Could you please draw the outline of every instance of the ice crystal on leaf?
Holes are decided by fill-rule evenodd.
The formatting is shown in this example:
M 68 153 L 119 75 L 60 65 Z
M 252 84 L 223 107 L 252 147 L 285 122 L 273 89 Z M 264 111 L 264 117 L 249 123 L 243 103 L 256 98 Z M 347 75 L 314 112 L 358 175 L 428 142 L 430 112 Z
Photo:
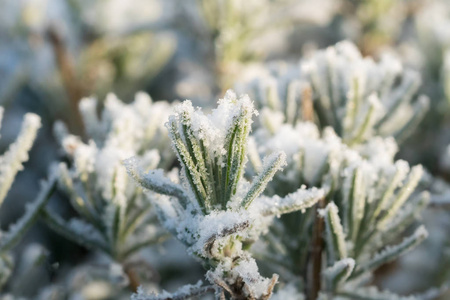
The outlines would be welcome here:
M 50 209 L 46 209 L 43 215 L 49 226 L 64 236 L 78 243 L 103 252 L 119 263 L 124 263 L 131 255 L 144 247 L 159 242 L 166 234 L 154 225 L 156 218 L 147 195 L 143 193 L 141 188 L 132 183 L 122 163 L 123 159 L 135 155 L 140 158 L 141 167 L 147 170 L 163 165 L 171 164 L 174 158 L 166 149 L 168 137 L 164 130 L 164 118 L 170 114 L 171 106 L 166 102 L 153 102 L 147 94 L 138 93 L 131 104 L 124 104 L 112 94 L 108 95 L 99 119 L 97 115 L 98 101 L 92 98 L 83 99 L 80 103 L 80 109 L 89 139 L 86 143 L 79 137 L 70 135 L 61 123 L 57 124 L 55 131 L 61 142 L 62 147 L 71 164 L 60 163 L 58 187 L 67 194 L 72 206 L 77 212 L 79 217 L 66 221 Z
M 318 210 L 319 217 L 324 220 L 324 232 L 323 236 L 325 257 L 322 262 L 328 266 L 321 274 L 324 284 L 321 289 L 330 295 L 336 295 L 349 284 L 358 285 L 360 278 L 370 275 L 372 271 L 381 265 L 394 259 L 412 249 L 426 238 L 427 233 L 424 227 L 420 227 L 410 236 L 398 243 L 405 230 L 413 223 L 417 215 L 428 203 L 430 195 L 426 192 L 414 192 L 423 173 L 421 165 L 410 168 L 407 162 L 400 160 L 394 161 L 397 146 L 392 139 L 374 138 L 352 149 L 341 140 L 330 126 L 321 132 L 313 123 L 298 123 L 295 127 L 285 123 L 273 135 L 265 128 L 260 128 L 254 134 L 257 160 L 260 155 L 274 151 L 286 150 L 289 166 L 282 172 L 277 173 L 267 189 L 268 194 L 275 194 L 272 198 L 283 196 L 302 187 L 321 187 L 325 192 L 323 209 Z M 308 257 L 313 250 L 314 238 L 311 232 L 317 217 L 310 211 L 306 214 L 294 213 L 283 216 L 274 224 L 266 238 L 265 248 L 257 250 L 257 256 L 272 261 L 275 268 L 303 278 L 307 282 L 311 261 Z
M 13 268 L 13 261 L 8 252 L 13 247 L 18 243 L 24 234 L 37 218 L 41 209 L 48 201 L 54 189 L 56 178 L 54 172 L 51 172 L 48 181 L 42 183 L 40 192 L 34 201 L 26 205 L 24 214 L 14 223 L 9 225 L 7 231 L 0 231 L 0 287 L 5 284 L 12 272 Z M 23 169 L 23 163 L 28 160 L 28 154 L 33 144 L 41 124 L 40 117 L 31 113 L 25 115 L 20 132 L 15 142 L 12 143 L 4 154 L 0 156 L 0 205 L 2 204 L 12 184 L 17 173 Z M 0 122 L 3 115 L 3 108 L 0 106 Z
M 171 139 L 173 148 L 181 165 L 180 177 L 182 182 L 178 184 L 158 176 L 153 172 L 146 174 L 137 164 L 135 158 L 125 161 L 129 174 L 145 188 L 163 195 L 153 198 L 159 215 L 166 228 L 188 247 L 189 252 L 200 259 L 208 270 L 207 279 L 232 297 L 238 299 L 268 299 L 277 280 L 276 274 L 270 280 L 260 275 L 255 261 L 246 249 L 268 228 L 273 216 L 300 209 L 305 209 L 313 205 L 324 194 L 319 190 L 302 190 L 282 198 L 276 197 L 269 199 L 260 196 L 277 171 L 287 164 L 284 152 L 273 152 L 264 159 L 259 172 L 250 183 L 243 177 L 247 158 L 248 137 L 251 129 L 252 117 L 256 112 L 250 99 L 246 96 L 237 97 L 232 91 L 228 91 L 217 107 L 207 116 L 200 109 L 195 109 L 188 100 L 178 106 L 166 125 Z
M 236 85 L 239 91 L 248 93 L 257 101 L 258 105 L 272 112 L 271 117 L 264 118 L 259 124 L 272 132 L 276 131 L 272 127 L 279 123 L 279 118 L 283 115 L 284 122 L 294 125 L 301 120 L 306 121 L 313 119 L 322 129 L 330 125 L 346 144 L 353 146 L 364 142 L 374 136 L 393 136 L 399 141 L 405 139 L 420 121 L 428 107 L 429 100 L 424 96 L 414 98 L 421 81 L 420 76 L 417 72 L 403 68 L 400 62 L 392 56 L 387 54 L 382 56 L 380 61 L 376 62 L 370 57 L 364 58 L 354 44 L 343 41 L 300 61 L 300 67 L 293 66 L 273 68 L 271 75 L 258 76 L 247 82 L 238 82 Z M 308 119 L 304 118 L 313 107 L 308 107 L 308 101 L 312 101 L 314 109 Z

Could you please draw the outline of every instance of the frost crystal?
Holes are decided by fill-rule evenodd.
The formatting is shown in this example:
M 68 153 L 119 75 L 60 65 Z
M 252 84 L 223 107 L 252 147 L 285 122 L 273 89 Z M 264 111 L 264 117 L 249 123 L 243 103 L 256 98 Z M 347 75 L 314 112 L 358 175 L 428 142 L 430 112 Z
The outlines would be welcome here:
M 257 76 L 251 81 L 236 84 L 240 91 L 248 93 L 255 99 L 259 106 L 272 111 L 272 118 L 266 117 L 259 123 L 270 131 L 275 133 L 280 113 L 284 116 L 284 122 L 294 125 L 301 120 L 308 121 L 314 120 L 322 129 L 330 125 L 343 140 L 347 144 L 352 146 L 362 143 L 373 136 L 393 136 L 398 140 L 402 140 L 408 136 L 421 119 L 428 108 L 429 101 L 424 95 L 414 101 L 414 96 L 421 82 L 419 74 L 411 70 L 404 69 L 399 61 L 390 55 L 383 55 L 379 62 L 375 62 L 370 58 L 363 58 L 357 47 L 348 41 L 344 41 L 322 51 L 318 51 L 310 57 L 300 61 L 300 69 L 293 67 L 273 69 L 270 75 Z M 310 107 L 307 101 L 312 102 Z
M 167 126 L 174 150 L 182 167 L 181 174 L 181 186 L 151 173 L 146 174 L 138 170 L 132 161 L 126 162 L 128 173 L 145 188 L 171 197 L 169 198 L 155 198 L 154 204 L 158 209 L 160 219 L 164 222 L 165 227 L 187 246 L 190 253 L 200 259 L 209 270 L 207 276 L 208 280 L 235 298 L 258 299 L 268 299 L 278 278 L 275 274 L 271 279 L 264 278 L 259 273 L 256 263 L 246 248 L 260 237 L 261 233 L 266 232 L 271 220 L 271 216 L 297 210 L 303 210 L 313 205 L 324 193 L 320 190 L 302 190 L 283 198 L 277 197 L 269 198 L 260 196 L 277 171 L 286 164 L 286 155 L 282 152 L 275 152 L 265 158 L 257 175 L 249 182 L 243 177 L 247 158 L 248 139 L 252 122 L 252 117 L 256 112 L 248 96 L 237 97 L 229 90 L 217 107 L 208 116 L 199 110 L 194 109 L 189 101 L 185 101 L 175 109 L 176 114 L 170 117 Z
M 48 181 L 43 183 L 40 191 L 36 198 L 33 202 L 26 204 L 25 213 L 14 223 L 10 225 L 6 232 L 0 231 L 0 287 L 5 284 L 12 272 L 13 264 L 12 258 L 9 256 L 8 251 L 17 244 L 28 229 L 36 220 L 41 210 L 45 205 L 54 191 L 56 180 L 55 172 L 51 172 Z M 41 125 L 40 117 L 31 113 L 25 115 L 19 135 L 14 143 L 12 143 L 4 154 L 0 156 L 0 207 L 10 188 L 17 173 L 23 169 L 23 163 L 28 160 L 28 154 L 36 137 L 37 132 Z M 0 123 L 3 115 L 3 108 L 0 106 Z
M 133 103 L 127 105 L 123 103 L 112 94 L 108 95 L 100 119 L 97 115 L 97 100 L 90 98 L 83 99 L 80 103 L 80 109 L 89 138 L 88 142 L 84 142 L 78 137 L 69 134 L 62 124 L 57 125 L 55 131 L 68 158 L 73 162 L 70 168 L 64 162 L 59 165 L 59 175 L 58 188 L 66 192 L 72 206 L 80 216 L 67 222 L 47 208 L 43 214 L 49 226 L 64 236 L 88 247 L 102 251 L 119 263 L 123 263 L 134 253 L 146 246 L 160 241 L 165 234 L 162 230 L 155 230 L 154 224 L 155 218 L 149 198 L 152 196 L 144 194 L 141 188 L 132 183 L 122 162 L 131 156 L 137 156 L 140 160 L 139 168 L 150 170 L 173 163 L 173 155 L 168 152 L 166 147 L 168 138 L 164 128 L 164 119 L 172 110 L 170 105 L 165 102 L 152 103 L 151 98 L 143 93 L 137 93 Z
M 30 150 L 36 137 L 38 130 L 41 126 L 40 118 L 36 115 L 30 113 L 25 115 L 21 130 L 17 139 L 14 143 L 10 145 L 8 149 L 4 154 L 0 156 L 0 205 L 2 204 L 5 197 L 12 184 L 17 172 L 23 169 L 23 165 L 22 164 L 28 160 L 28 153 Z M 3 114 L 3 108 L 0 106 L 0 122 Z
M 268 185 L 267 194 L 275 194 L 266 201 L 279 206 L 277 199 L 293 199 L 297 193 L 313 194 L 315 189 L 303 190 L 307 187 L 322 187 L 315 197 L 324 198 L 324 208 L 318 210 L 318 216 L 324 220 L 324 234 L 318 237 L 323 239 L 325 258 L 322 262 L 329 267 L 321 273 L 325 285 L 322 290 L 332 294 L 348 284 L 353 284 L 382 264 L 395 259 L 421 242 L 426 236 L 425 228 L 421 227 L 412 236 L 405 239 L 403 243 L 392 246 L 414 220 L 429 200 L 428 193 L 414 193 L 423 172 L 421 165 L 410 168 L 407 162 L 401 160 L 393 161 L 398 147 L 392 139 L 374 138 L 352 149 L 337 136 L 332 128 L 327 128 L 321 132 L 313 123 L 298 122 L 295 126 L 284 124 L 274 134 L 265 128 L 258 129 L 254 134 L 257 156 L 276 151 L 286 151 L 288 167 L 275 175 L 272 181 Z M 258 250 L 258 255 L 269 260 L 292 276 L 303 276 L 311 266 L 312 259 L 307 259 L 316 251 L 313 247 L 314 237 L 311 233 L 317 223 L 317 218 L 314 214 L 294 212 L 283 216 L 270 228 L 264 248 Z M 306 200 L 299 205 L 312 206 Z M 262 196 L 260 203 L 264 203 Z M 302 280 L 309 280 L 308 276 Z

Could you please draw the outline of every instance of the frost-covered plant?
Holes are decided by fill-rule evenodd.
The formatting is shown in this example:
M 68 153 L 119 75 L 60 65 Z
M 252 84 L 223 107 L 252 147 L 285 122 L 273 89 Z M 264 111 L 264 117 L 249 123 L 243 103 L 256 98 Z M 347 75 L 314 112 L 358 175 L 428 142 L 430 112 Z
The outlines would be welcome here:
M 417 32 L 417 39 L 416 41 L 421 51 L 420 53 L 422 62 L 422 66 L 431 78 L 431 80 L 437 80 L 439 78 L 444 59 L 445 59 L 445 52 L 450 48 L 450 36 L 447 29 L 450 24 L 449 18 L 450 14 L 450 8 L 446 2 L 447 1 L 432 1 L 432 2 L 414 15 L 414 22 Z
M 323 188 L 326 195 L 319 212 L 325 223 L 321 225 L 312 212 L 305 214 L 294 213 L 284 216 L 273 226 L 272 233 L 267 236 L 266 250 L 258 254 L 265 258 L 270 258 L 276 268 L 302 278 L 305 282 L 308 295 L 313 289 L 317 294 L 319 286 L 325 298 L 344 294 L 351 299 L 359 299 L 359 288 L 366 283 L 373 270 L 385 263 L 395 259 L 423 241 L 427 234 L 425 227 L 420 227 L 411 235 L 402 241 L 398 242 L 405 231 L 415 220 L 419 212 L 428 204 L 429 196 L 427 192 L 412 195 L 422 175 L 422 166 L 410 168 L 407 162 L 401 160 L 394 162 L 393 158 L 397 150 L 395 142 L 391 139 L 372 138 L 367 144 L 357 147 L 358 151 L 348 148 L 331 128 L 327 128 L 321 133 L 313 123 L 298 123 L 295 128 L 287 124 L 283 126 L 270 138 L 264 137 L 260 131 L 255 134 L 260 143 L 259 152 L 284 150 L 289 158 L 288 166 L 283 173 L 277 174 L 269 186 L 268 191 L 282 195 L 303 186 L 309 187 L 314 186 Z M 325 235 L 316 235 L 316 231 L 319 226 L 323 226 Z M 375 293 L 367 299 L 378 299 Z M 324 248 L 319 246 L 325 242 Z
M 418 130 L 421 135 L 426 137 L 433 145 L 432 147 L 428 146 L 424 149 L 420 149 L 421 141 L 415 148 L 416 156 L 429 157 L 436 157 L 440 156 L 439 150 L 447 143 L 446 129 L 442 130 L 447 127 L 450 113 L 450 35 L 448 29 L 450 25 L 450 7 L 448 1 L 434 0 L 414 12 L 411 19 L 413 21 L 411 24 L 414 31 L 413 39 L 408 38 L 396 51 L 402 53 L 402 60 L 406 63 L 413 66 L 421 71 L 424 82 L 422 89 L 432 100 L 429 112 L 425 119 L 424 126 Z M 434 153 L 429 153 L 432 148 Z M 427 164 L 429 168 L 432 168 L 430 164 Z
M 341 9 L 339 13 L 342 14 L 342 21 L 339 28 L 342 31 L 346 31 L 346 37 L 356 41 L 357 45 L 362 48 L 363 52 L 372 54 L 375 53 L 386 44 L 390 44 L 401 36 L 401 29 L 407 18 L 410 9 L 409 5 L 413 5 L 408 1 L 384 1 L 372 0 L 357 2 L 349 0 L 340 0 L 341 4 Z
M 34 201 L 26 205 L 25 213 L 13 224 L 9 225 L 8 231 L 0 231 L 0 288 L 5 284 L 12 272 L 13 264 L 13 259 L 8 251 L 18 243 L 26 231 L 35 221 L 41 209 L 49 199 L 54 189 L 55 183 L 55 176 L 51 175 L 48 181 L 42 184 L 41 190 Z M 8 148 L 4 154 L 0 156 L 0 206 L 1 206 L 12 184 L 17 173 L 23 169 L 23 163 L 28 160 L 28 154 L 36 137 L 37 132 L 41 125 L 39 116 L 29 113 L 25 115 L 19 135 L 16 140 Z M 0 123 L 3 115 L 3 108 L 0 106 Z
M 76 112 L 78 101 L 84 96 L 95 94 L 104 97 L 108 91 L 113 91 L 122 97 L 132 97 L 136 91 L 145 89 L 168 62 L 175 52 L 176 42 L 172 36 L 157 29 L 167 16 L 167 10 L 164 6 L 166 1 L 135 1 L 131 3 L 120 1 L 92 1 L 78 0 L 58 2 L 52 1 L 18 0 L 20 1 L 3 1 L 0 5 L 0 25 L 1 53 L 2 77 L 7 78 L 0 85 L 0 102 L 9 101 L 21 91 L 31 87 L 35 92 L 35 97 L 46 104 L 53 116 L 58 116 L 70 121 L 69 126 L 72 130 L 79 129 L 80 123 L 78 113 L 65 113 L 71 110 Z
M 168 148 L 168 137 L 164 130 L 164 120 L 171 112 L 171 105 L 166 102 L 153 102 L 146 93 L 138 93 L 131 104 L 124 104 L 111 94 L 106 98 L 100 120 L 97 115 L 98 100 L 91 98 L 83 99 L 80 103 L 80 109 L 89 139 L 85 144 L 80 137 L 68 134 L 61 122 L 57 124 L 55 131 L 60 140 L 64 153 L 71 163 L 59 163 L 59 173 L 58 188 L 66 193 L 72 206 L 80 216 L 67 221 L 50 209 L 46 209 L 43 214 L 47 224 L 57 232 L 78 243 L 107 254 L 115 263 L 126 264 L 131 255 L 146 246 L 159 242 L 166 234 L 155 224 L 156 218 L 149 200 L 142 190 L 131 182 L 122 163 L 123 159 L 135 155 L 141 158 L 146 169 L 153 169 L 159 166 L 171 165 L 175 158 Z
M 280 51 L 287 51 L 284 41 L 291 32 L 294 26 L 309 24 L 322 24 L 331 19 L 337 7 L 333 1 L 325 0 L 319 0 L 313 5 L 308 1 L 276 0 L 249 0 L 244 2 L 237 0 L 192 0 L 182 2 L 183 11 L 179 14 L 188 20 L 183 23 L 183 30 L 186 26 L 191 26 L 191 31 L 197 34 L 197 38 L 210 50 L 211 59 L 215 63 L 213 67 L 219 76 L 219 87 L 224 89 L 230 88 L 235 78 L 245 64 L 268 56 L 274 52 Z
M 249 183 L 243 176 L 244 170 L 247 160 L 247 141 L 251 129 L 252 117 L 256 112 L 250 99 L 246 96 L 238 98 L 231 90 L 219 102 L 219 106 L 208 115 L 194 109 L 190 101 L 183 102 L 176 110 L 176 114 L 170 117 L 167 126 L 174 150 L 181 165 L 180 180 L 179 184 L 163 176 L 163 170 L 151 171 L 147 174 L 140 169 L 137 160 L 133 158 L 126 161 L 128 172 L 143 187 L 156 193 L 152 197 L 157 208 L 159 217 L 166 228 L 184 244 L 188 247 L 188 252 L 199 259 L 207 270 L 207 279 L 225 292 L 234 299 L 268 299 L 277 280 L 275 275 L 270 279 L 260 276 L 256 263 L 247 249 L 266 230 L 273 216 L 310 207 L 324 194 L 318 189 L 307 190 L 301 189 L 282 198 L 277 196 L 267 197 L 260 196 L 275 173 L 285 165 L 286 159 L 284 152 L 274 152 L 265 158 L 259 173 Z M 155 296 L 146 296 L 141 292 L 134 299 L 162 299 Z
M 420 96 L 417 100 L 413 101 L 420 84 L 420 77 L 418 73 L 409 69 L 404 70 L 400 62 L 392 56 L 384 55 L 378 63 L 374 62 L 371 58 L 363 58 L 356 46 L 349 42 L 343 41 L 328 49 L 315 52 L 313 56 L 302 60 L 299 67 L 289 66 L 273 71 L 273 75 L 255 79 L 248 84 L 239 84 L 239 90 L 250 93 L 258 103 L 259 107 L 266 107 L 270 110 L 276 112 L 278 119 L 269 114 L 261 123 L 265 125 L 273 123 L 274 118 L 294 125 L 300 120 L 308 121 L 313 119 L 322 129 L 330 125 L 347 145 L 359 144 L 374 136 L 394 136 L 398 141 L 406 138 L 420 121 L 428 107 L 428 99 L 424 96 Z M 312 101 L 313 110 L 307 102 Z
M 99 148 L 106 147 L 114 147 L 123 152 L 123 156 L 128 156 L 136 155 L 143 156 L 153 149 L 158 151 L 161 158 L 159 162 L 159 166 L 165 168 L 169 167 L 175 160 L 175 156 L 171 151 L 170 141 L 164 125 L 168 117 L 173 111 L 173 105 L 165 101 L 160 101 L 154 102 L 146 93 L 138 92 L 135 96 L 134 102 L 128 105 L 123 103 L 113 94 L 109 94 L 104 103 L 104 107 L 100 118 L 98 117 L 97 110 L 100 103 L 94 98 L 86 98 L 82 100 L 79 107 L 86 129 L 86 133 L 90 138 Z

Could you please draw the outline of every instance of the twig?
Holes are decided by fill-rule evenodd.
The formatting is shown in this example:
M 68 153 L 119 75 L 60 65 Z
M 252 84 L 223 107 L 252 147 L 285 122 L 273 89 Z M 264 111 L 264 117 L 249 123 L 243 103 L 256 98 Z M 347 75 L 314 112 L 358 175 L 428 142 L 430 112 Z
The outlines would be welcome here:
M 321 280 L 322 258 L 322 254 L 324 246 L 322 237 L 324 230 L 324 218 L 319 217 L 318 210 L 325 208 L 325 200 L 323 197 L 317 204 L 315 208 L 315 217 L 312 246 L 310 252 L 311 250 L 311 269 L 309 283 L 307 286 L 308 292 L 307 290 L 308 299 L 313 300 L 317 299 L 319 292 L 321 288 Z
M 73 118 L 72 123 L 74 132 L 80 134 L 83 132 L 83 127 L 80 114 L 78 108 L 78 104 L 83 95 L 83 91 L 82 86 L 76 77 L 74 68 L 71 57 L 60 35 L 55 27 L 52 26 L 48 28 L 47 33 L 48 38 L 53 48 L 60 74 L 66 91 L 68 95 Z
M 124 272 L 125 272 L 129 280 L 129 286 L 132 291 L 133 292 L 135 293 L 140 285 L 139 277 L 137 275 L 133 268 L 128 266 L 124 268 Z
M 312 122 L 314 118 L 314 113 L 312 97 L 312 90 L 310 85 L 309 84 L 303 88 L 302 91 L 302 99 L 301 103 L 302 109 L 302 120 Z
M 214 293 L 218 290 L 217 289 L 216 287 L 211 285 L 212 286 L 206 286 L 200 287 L 194 286 L 190 287 L 188 291 L 185 291 L 179 292 L 169 296 L 163 295 L 165 296 L 150 295 L 134 294 L 131 299 L 134 300 L 185 300 L 200 296 L 209 293 Z

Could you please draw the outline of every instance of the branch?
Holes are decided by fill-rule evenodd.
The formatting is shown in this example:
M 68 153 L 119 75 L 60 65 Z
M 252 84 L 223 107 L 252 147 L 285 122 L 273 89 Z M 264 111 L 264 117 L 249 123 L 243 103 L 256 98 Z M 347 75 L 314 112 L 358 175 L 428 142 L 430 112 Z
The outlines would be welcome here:
M 177 197 L 184 208 L 189 203 L 188 196 L 185 192 L 180 185 L 174 183 L 168 179 L 164 177 L 162 170 L 153 170 L 146 174 L 138 167 L 138 162 L 136 157 L 132 157 L 123 161 L 128 173 L 136 182 L 144 188 L 155 192 L 160 194 Z
M 365 272 L 370 271 L 382 265 L 383 264 L 394 260 L 400 256 L 411 250 L 423 241 L 428 235 L 428 233 L 424 226 L 422 225 L 410 236 L 404 239 L 400 244 L 393 246 L 388 246 L 382 251 L 377 254 L 371 259 L 363 264 L 359 265 L 356 269 L 350 278 L 354 278 Z
M 79 112 L 78 105 L 83 95 L 82 87 L 75 74 L 75 69 L 69 52 L 65 45 L 63 40 L 55 27 L 52 26 L 47 30 L 47 34 L 54 51 L 58 68 L 65 88 L 70 101 L 71 111 L 73 115 L 73 125 L 77 128 L 79 133 L 83 133 L 83 123 Z
M 185 300 L 190 299 L 193 297 L 197 297 L 209 293 L 213 293 L 217 292 L 217 287 L 212 285 L 208 286 L 201 286 L 202 282 L 200 280 L 197 284 L 193 285 L 187 285 L 183 287 L 177 292 L 171 294 L 165 291 L 159 295 L 153 293 L 149 295 L 145 293 L 141 287 L 138 288 L 137 293 L 132 295 L 130 300 Z
M 45 205 L 50 198 L 54 191 L 56 186 L 56 177 L 53 173 L 49 179 L 42 187 L 40 192 L 35 201 L 27 205 L 25 214 L 14 224 L 10 226 L 7 232 L 1 236 L 0 241 L 0 253 L 7 251 L 11 248 L 17 243 L 19 239 L 34 222 L 36 219 L 40 211 Z

